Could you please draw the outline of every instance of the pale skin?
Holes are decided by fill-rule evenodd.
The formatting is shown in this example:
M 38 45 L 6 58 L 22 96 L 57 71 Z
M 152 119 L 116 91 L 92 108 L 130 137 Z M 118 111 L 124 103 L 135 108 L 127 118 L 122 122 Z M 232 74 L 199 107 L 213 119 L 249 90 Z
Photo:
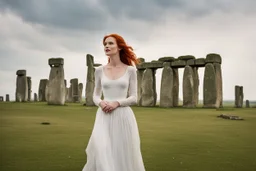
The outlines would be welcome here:
M 109 56 L 110 60 L 110 62 L 106 65 L 103 67 L 105 68 L 104 71 L 105 75 L 110 79 L 114 80 L 117 79 L 122 76 L 125 72 L 128 66 L 121 61 L 119 51 L 121 50 L 118 46 L 115 38 L 113 37 L 108 37 L 104 42 L 104 50 L 106 55 Z M 107 113 L 110 113 L 121 105 L 119 103 L 118 101 L 107 102 L 109 101 L 102 100 L 99 104 L 103 111 Z

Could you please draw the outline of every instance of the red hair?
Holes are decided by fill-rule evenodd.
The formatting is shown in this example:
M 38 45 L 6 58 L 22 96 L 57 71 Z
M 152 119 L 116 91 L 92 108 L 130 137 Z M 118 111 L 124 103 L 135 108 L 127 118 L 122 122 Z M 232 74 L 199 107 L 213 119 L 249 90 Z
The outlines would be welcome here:
M 140 63 L 139 59 L 137 59 L 137 58 L 134 52 L 133 53 L 133 49 L 132 47 L 127 45 L 124 39 L 120 35 L 116 34 L 108 34 L 110 35 L 106 35 L 103 39 L 103 45 L 105 41 L 108 37 L 112 37 L 115 38 L 116 42 L 117 42 L 117 46 L 121 49 L 120 52 L 120 59 L 123 63 L 127 65 L 131 65 L 135 64 L 135 65 Z M 108 62 L 110 62 L 110 58 L 109 57 Z

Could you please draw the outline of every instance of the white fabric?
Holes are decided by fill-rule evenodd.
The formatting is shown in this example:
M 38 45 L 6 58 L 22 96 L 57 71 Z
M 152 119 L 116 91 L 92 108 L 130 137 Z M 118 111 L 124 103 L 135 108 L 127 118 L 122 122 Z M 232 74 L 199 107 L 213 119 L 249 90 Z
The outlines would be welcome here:
M 117 79 L 113 80 L 108 78 L 104 73 L 103 66 L 99 66 L 95 71 L 95 86 L 93 98 L 95 104 L 98 106 L 101 100 L 102 91 L 106 101 L 118 101 L 121 106 L 117 108 L 109 114 L 102 111 L 103 110 L 99 107 L 97 111 L 93 130 L 86 149 L 87 161 L 82 171 L 145 171 L 140 146 L 140 138 L 137 123 L 133 112 L 129 105 L 136 104 L 137 100 L 137 80 L 136 67 L 128 66 L 124 74 Z

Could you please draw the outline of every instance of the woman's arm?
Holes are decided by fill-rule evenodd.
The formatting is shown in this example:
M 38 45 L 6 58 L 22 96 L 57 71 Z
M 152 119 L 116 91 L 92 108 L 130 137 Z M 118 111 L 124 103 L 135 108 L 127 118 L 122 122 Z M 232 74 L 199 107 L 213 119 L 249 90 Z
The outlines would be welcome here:
M 130 73 L 129 84 L 129 89 L 128 96 L 127 98 L 123 100 L 119 100 L 118 103 L 119 101 L 120 106 L 128 106 L 133 105 L 137 103 L 137 74 L 136 69 L 135 67 L 131 67 Z
M 102 93 L 101 78 L 101 74 L 102 76 L 101 71 L 102 73 L 101 67 L 99 67 L 95 69 L 95 74 L 94 72 L 95 80 L 95 85 L 93 95 L 93 102 L 94 102 L 96 106 L 100 106 L 100 102 L 102 101 L 101 97 Z

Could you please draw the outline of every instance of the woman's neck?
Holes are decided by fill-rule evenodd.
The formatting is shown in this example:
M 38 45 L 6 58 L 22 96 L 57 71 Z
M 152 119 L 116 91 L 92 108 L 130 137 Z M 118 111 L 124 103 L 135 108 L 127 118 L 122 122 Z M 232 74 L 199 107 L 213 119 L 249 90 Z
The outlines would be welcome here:
M 122 61 L 120 60 L 120 56 L 121 55 L 117 54 L 113 56 L 112 56 L 109 58 L 110 60 L 108 64 L 110 66 L 115 67 L 123 65 Z

